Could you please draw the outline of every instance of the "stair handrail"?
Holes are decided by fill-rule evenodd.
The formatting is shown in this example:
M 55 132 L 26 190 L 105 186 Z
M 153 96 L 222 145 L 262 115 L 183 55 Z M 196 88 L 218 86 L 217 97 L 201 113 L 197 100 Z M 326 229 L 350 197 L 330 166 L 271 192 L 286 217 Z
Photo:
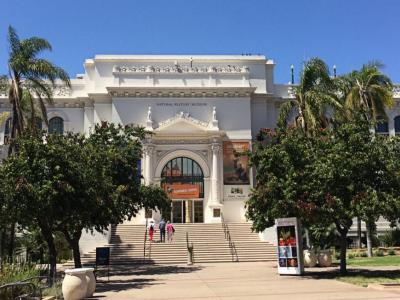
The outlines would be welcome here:
M 186 231 L 186 242 L 188 258 L 188 264 L 193 264 L 194 257 L 193 256 L 193 252 L 194 248 L 193 243 L 190 243 L 189 240 L 189 233 L 190 232 Z
M 225 221 L 222 212 L 221 213 L 221 220 L 222 226 L 224 230 L 225 239 L 228 241 L 229 247 L 231 252 L 232 260 L 237 262 L 239 261 L 235 244 L 232 240 L 229 229 L 228 225 Z
M 146 217 L 145 229 L 144 242 L 143 256 L 143 260 L 145 263 L 146 259 L 146 250 L 147 234 L 148 220 Z

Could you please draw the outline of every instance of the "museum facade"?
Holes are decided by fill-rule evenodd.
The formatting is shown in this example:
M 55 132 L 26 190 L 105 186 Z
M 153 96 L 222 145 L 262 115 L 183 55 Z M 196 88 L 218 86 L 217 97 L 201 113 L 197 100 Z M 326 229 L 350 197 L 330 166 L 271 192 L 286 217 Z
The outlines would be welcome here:
M 77 132 L 89 135 L 95 124 L 104 121 L 124 124 L 138 124 L 153 133 L 144 141 L 141 166 L 144 184 L 154 184 L 162 186 L 172 199 L 171 220 L 176 223 L 209 222 L 221 222 L 221 217 L 227 222 L 245 222 L 245 204 L 253 183 L 253 176 L 246 156 L 242 154 L 251 149 L 251 145 L 261 128 L 275 128 L 280 105 L 293 97 L 291 84 L 274 84 L 274 62 L 264 56 L 246 55 L 237 56 L 131 55 L 98 55 L 84 62 L 85 73 L 71 80 L 72 89 L 60 86 L 54 91 L 54 105 L 48 107 L 49 128 L 42 127 L 50 132 Z M 400 133 L 400 108 L 396 106 L 388 112 L 389 122 L 381 129 L 388 134 Z M 157 212 L 143 211 L 131 222 L 144 223 L 146 218 L 160 218 Z M 1 125 L 0 144 L 6 143 L 10 133 L 10 122 Z M 5 95 L 0 95 L 0 111 L 10 111 L 10 105 Z

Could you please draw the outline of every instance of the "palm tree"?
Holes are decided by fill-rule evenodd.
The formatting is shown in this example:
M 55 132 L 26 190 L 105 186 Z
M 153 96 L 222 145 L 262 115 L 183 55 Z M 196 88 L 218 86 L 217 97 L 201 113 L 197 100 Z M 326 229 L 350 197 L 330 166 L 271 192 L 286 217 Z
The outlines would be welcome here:
M 387 119 L 385 108 L 394 106 L 393 93 L 392 95 L 393 86 L 390 78 L 380 71 L 383 66 L 380 62 L 374 61 L 364 65 L 359 71 L 354 71 L 346 75 L 339 77 L 337 82 L 344 105 L 340 113 L 343 120 L 354 120 L 356 115 L 360 115 L 369 121 L 377 122 L 383 119 Z M 366 221 L 367 243 L 367 253 L 370 258 L 372 255 L 372 237 L 375 226 L 375 222 L 368 220 Z M 359 241 L 359 248 L 361 245 L 361 219 L 357 216 L 357 233 Z
M 36 37 L 21 40 L 13 27 L 9 26 L 8 31 L 8 38 L 10 49 L 8 62 L 9 76 L 2 76 L 0 79 L 0 90 L 8 90 L 8 97 L 12 107 L 11 116 L 12 120 L 11 127 L 11 140 L 22 134 L 26 130 L 37 130 L 37 115 L 40 113 L 42 119 L 48 124 L 46 108 L 46 104 L 53 104 L 53 90 L 57 84 L 56 80 L 60 79 L 60 83 L 69 87 L 71 86 L 68 74 L 61 68 L 42 58 L 38 57 L 45 50 L 52 50 L 50 43 L 44 39 Z M 51 268 L 50 273 L 51 277 L 55 274 L 56 254 L 52 235 L 47 235 L 46 243 L 48 243 Z M 12 255 L 14 244 L 15 224 L 12 224 L 10 231 L 10 243 L 9 254 Z M 17 150 L 11 142 L 9 149 L 9 155 Z
M 13 27 L 9 26 L 8 31 L 8 38 L 10 49 L 8 64 L 9 71 L 8 86 L 8 95 L 12 110 L 11 115 L 12 119 L 11 134 L 11 138 L 15 138 L 28 128 L 35 129 L 36 125 L 35 119 L 37 114 L 40 113 L 42 119 L 48 124 L 46 108 L 46 104 L 53 104 L 53 90 L 56 86 L 57 79 L 60 79 L 62 84 L 70 87 L 70 82 L 68 74 L 61 68 L 44 59 L 37 57 L 42 52 L 46 50 L 52 51 L 52 47 L 48 41 L 44 39 L 36 37 L 21 40 Z M 15 150 L 11 146 L 9 150 L 10 155 Z M 29 110 L 29 115 L 26 114 Z
M 354 71 L 346 75 L 339 79 L 342 83 L 344 100 L 344 108 L 345 114 L 348 119 L 353 119 L 355 114 L 361 112 L 366 120 L 376 121 L 382 118 L 387 119 L 385 107 L 392 107 L 394 103 L 392 91 L 393 85 L 389 77 L 382 73 L 380 69 L 383 65 L 380 63 L 375 61 L 364 65 L 359 71 Z
M 313 58 L 306 62 L 300 76 L 300 82 L 298 86 L 294 87 L 294 99 L 284 103 L 281 107 L 278 123 L 279 127 L 286 127 L 288 118 L 295 109 L 297 113 L 297 117 L 294 125 L 300 128 L 307 133 L 319 128 L 327 128 L 329 121 L 327 114 L 329 107 L 335 108 L 341 106 L 335 93 L 333 81 L 329 74 L 329 69 L 323 60 L 317 58 Z

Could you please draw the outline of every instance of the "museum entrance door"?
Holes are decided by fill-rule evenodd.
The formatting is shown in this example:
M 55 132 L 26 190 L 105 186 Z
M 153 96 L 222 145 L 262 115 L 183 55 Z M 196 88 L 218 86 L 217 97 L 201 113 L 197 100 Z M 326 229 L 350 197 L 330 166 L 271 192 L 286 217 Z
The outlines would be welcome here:
M 204 222 L 203 213 L 203 200 L 190 200 L 186 199 L 184 200 L 173 200 L 172 202 L 171 219 L 173 223 L 200 223 Z
M 202 169 L 197 162 L 187 157 L 178 157 L 169 161 L 164 167 L 161 174 L 161 185 L 172 200 L 171 219 L 172 223 L 199 223 L 204 222 L 203 211 L 204 185 L 204 178 Z

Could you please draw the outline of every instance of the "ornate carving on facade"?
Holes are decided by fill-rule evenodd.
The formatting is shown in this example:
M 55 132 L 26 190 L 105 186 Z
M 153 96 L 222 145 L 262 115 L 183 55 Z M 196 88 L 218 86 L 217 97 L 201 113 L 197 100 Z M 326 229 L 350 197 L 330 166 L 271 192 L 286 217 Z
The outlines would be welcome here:
M 210 122 L 210 126 L 212 130 L 219 130 L 219 124 L 217 118 L 216 109 L 215 105 L 213 108 L 212 117 L 212 121 Z
M 146 130 L 152 131 L 153 129 L 153 122 L 152 117 L 151 106 L 148 107 L 146 122 Z
M 222 66 L 204 66 L 196 67 L 176 65 L 168 66 L 160 66 L 149 65 L 145 66 L 113 66 L 113 73 L 159 73 L 166 74 L 189 73 L 194 74 L 209 73 L 237 74 L 249 73 L 249 68 L 246 66 L 236 66 L 232 65 Z
M 217 142 L 213 142 L 211 145 L 211 149 L 214 155 L 215 154 L 219 154 L 221 150 L 221 144 Z
M 201 121 L 190 116 L 191 115 L 187 112 L 180 111 L 173 117 L 159 123 L 159 127 L 163 127 L 173 123 L 181 119 L 187 120 L 188 121 L 194 124 L 204 127 L 208 127 L 208 123 L 207 122 Z

